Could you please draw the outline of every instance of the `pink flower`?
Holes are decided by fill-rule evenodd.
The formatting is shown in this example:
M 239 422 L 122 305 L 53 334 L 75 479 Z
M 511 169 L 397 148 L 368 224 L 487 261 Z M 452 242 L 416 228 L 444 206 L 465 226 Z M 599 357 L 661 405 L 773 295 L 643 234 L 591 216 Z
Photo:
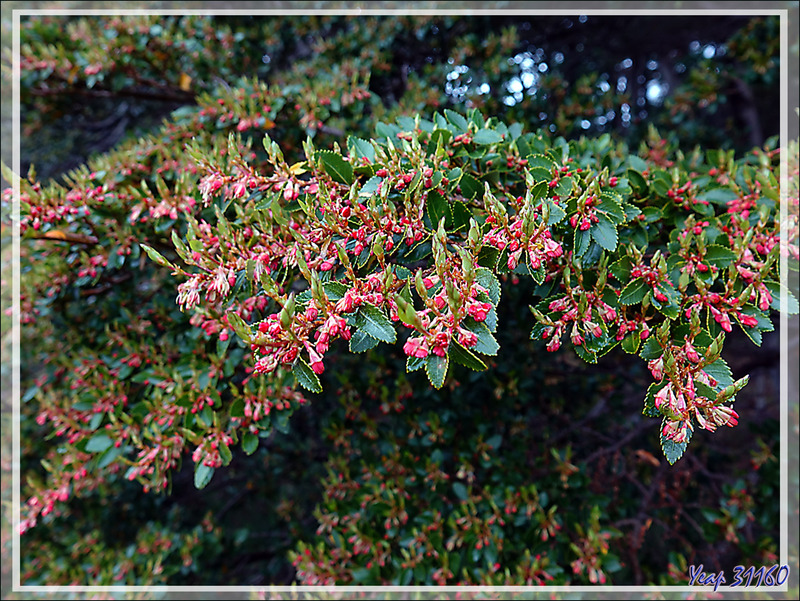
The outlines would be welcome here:
M 424 339 L 420 337 L 416 337 L 414 338 L 409 338 L 404 345 L 404 351 L 408 357 L 409 356 L 419 358 L 425 358 L 428 354 L 427 345 Z
M 758 325 L 758 321 L 756 317 L 739 312 L 737 316 L 743 325 L 749 327 L 754 327 Z
M 684 351 L 688 359 L 693 362 L 698 363 L 702 360 L 696 350 L 688 339 L 687 339 L 684 347 Z
M 648 367 L 655 380 L 659 381 L 663 379 L 663 355 L 658 358 L 653 360 L 648 363 Z

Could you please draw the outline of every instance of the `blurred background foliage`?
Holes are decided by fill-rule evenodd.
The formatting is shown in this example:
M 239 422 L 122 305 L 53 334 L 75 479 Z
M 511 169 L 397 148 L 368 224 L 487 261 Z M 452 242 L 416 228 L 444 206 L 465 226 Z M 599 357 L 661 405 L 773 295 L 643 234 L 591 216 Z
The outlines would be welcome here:
M 293 416 L 288 434 L 276 433 L 252 456 L 235 450 L 236 458 L 204 491 L 194 489 L 190 461 L 173 479 L 171 496 L 144 494 L 139 485 L 118 478 L 69 501 L 65 516 L 48 518 L 21 539 L 23 584 L 254 584 L 305 582 L 432 584 L 443 582 L 502 584 L 604 583 L 666 586 L 686 582 L 691 563 L 731 573 L 734 565 L 772 565 L 778 561 L 779 487 L 778 331 L 767 337 L 758 355 L 744 353 L 749 341 L 733 340 L 728 359 L 735 373 L 751 373 L 751 383 L 740 395 L 736 409 L 749 417 L 738 428 L 707 437 L 673 468 L 660 457 L 657 437 L 641 415 L 641 391 L 649 380 L 641 365 L 620 353 L 601 367 L 587 366 L 570 353 L 547 355 L 529 340 L 528 290 L 504 286 L 504 351 L 526 359 L 517 364 L 502 361 L 485 373 L 464 372 L 449 389 L 434 394 L 420 374 L 406 374 L 402 354 L 371 352 L 367 359 L 341 353 L 325 375 L 324 393 Z M 159 149 L 141 160 L 154 163 L 181 151 L 176 127 L 199 119 L 211 133 L 247 132 L 256 139 L 266 130 L 290 152 L 309 134 L 321 148 L 352 134 L 368 138 L 376 121 L 447 108 L 470 108 L 569 138 L 609 134 L 635 148 L 658 130 L 670 151 L 719 146 L 741 155 L 779 132 L 779 18 L 753 15 L 689 16 L 671 15 L 223 16 L 80 17 L 40 16 L 22 18 L 22 172 L 32 164 L 43 181 L 63 175 L 90 160 L 101 166 L 109 149 L 133 160 L 142 136 Z M 138 311 L 134 284 L 120 283 L 113 294 L 98 298 L 93 316 L 57 314 L 81 298 L 55 305 L 23 334 L 23 391 L 32 387 L 44 358 L 67 343 L 73 352 L 120 311 Z M 26 483 L 45 476 L 38 461 L 57 445 L 35 422 L 35 406 L 22 404 L 22 469 Z M 173 331 L 193 329 L 174 306 L 174 290 L 153 278 L 146 308 L 149 320 L 169 322 Z M 204 352 L 197 340 L 174 338 L 179 353 L 183 342 Z M 155 332 L 138 346 L 163 344 Z M 388 538 L 398 545 L 379 563 Z M 3 218 L 4 264 L 10 232 Z M 8 402 L 4 361 L 4 414 Z M 33 267 L 44 275 L 56 266 Z M 4 555 L 11 543 L 4 528 Z

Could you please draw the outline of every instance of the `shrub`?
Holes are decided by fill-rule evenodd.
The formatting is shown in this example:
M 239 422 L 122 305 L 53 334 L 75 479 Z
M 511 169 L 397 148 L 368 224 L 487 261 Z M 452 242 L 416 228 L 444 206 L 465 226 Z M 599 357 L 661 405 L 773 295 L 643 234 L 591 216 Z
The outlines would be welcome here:
M 780 241 L 779 153 L 774 138 L 750 152 L 679 145 L 652 127 L 638 137 L 593 121 L 591 136 L 576 136 L 590 105 L 608 111 L 629 99 L 597 93 L 597 73 L 575 76 L 574 91 L 586 104 L 566 102 L 559 77 L 542 78 L 555 129 L 529 129 L 525 116 L 545 94 L 502 111 L 503 97 L 464 94 L 474 106 L 444 107 L 455 92 L 433 93 L 422 85 L 439 62 L 409 78 L 396 106 L 374 90 L 392 86 L 399 49 L 412 36 L 437 36 L 459 60 L 478 56 L 491 78 L 508 76 L 494 58 L 518 47 L 518 30 L 509 27 L 478 46 L 474 33 L 461 37 L 459 19 L 269 20 L 139 17 L 72 21 L 70 42 L 60 42 L 55 20 L 27 23 L 23 82 L 33 108 L 52 95 L 197 94 L 155 132 L 128 140 L 54 182 L 40 183 L 33 170 L 20 183 L 26 385 L 23 400 L 24 582 L 170 584 L 252 575 L 225 560 L 223 548 L 259 554 L 250 523 L 235 515 L 229 530 L 217 524 L 252 491 L 281 502 L 263 520 L 286 536 L 267 551 L 270 558 L 289 555 L 296 571 L 278 561 L 262 569 L 270 578 L 311 583 L 435 583 L 532 584 L 658 580 L 661 574 L 636 559 L 649 524 L 635 508 L 600 495 L 604 482 L 615 482 L 616 494 L 669 481 L 673 504 L 698 501 L 680 489 L 680 474 L 648 473 L 660 461 L 647 449 L 636 460 L 605 452 L 589 457 L 590 473 L 572 454 L 587 443 L 569 434 L 560 445 L 529 447 L 543 413 L 571 415 L 583 397 L 609 417 L 600 439 L 619 448 L 629 434 L 617 424 L 635 414 L 589 401 L 601 386 L 611 400 L 636 397 L 670 465 L 680 459 L 696 431 L 736 425 L 743 418 L 732 406 L 748 375 L 733 373 L 722 356 L 726 336 L 738 330 L 759 346 L 776 310 L 797 313 L 797 301 L 777 279 L 781 252 L 797 267 L 796 215 L 789 219 L 789 240 Z M 47 556 L 95 545 L 91 562 L 48 565 Z M 670 535 L 674 582 L 678 583 L 688 539 Z M 638 543 L 617 552 L 612 547 L 623 523 L 636 524 Z M 569 382 L 572 355 L 605 368 Z M 737 522 L 726 508 L 712 516 L 706 539 Z M 746 515 L 753 501 L 733 486 L 725 493 Z M 119 521 L 135 510 L 142 532 L 119 532 Z M 769 537 L 747 549 L 749 557 L 770 557 Z M 653 507 L 661 532 L 683 531 Z M 634 375 L 628 382 L 610 367 L 619 361 Z M 686 112 L 676 109 L 660 118 L 683 120 Z M 769 442 L 760 462 L 773 466 Z M 698 493 L 703 502 L 719 506 L 719 498 Z M 211 33 L 221 45 L 197 45 Z M 114 535 L 129 544 L 97 544 Z

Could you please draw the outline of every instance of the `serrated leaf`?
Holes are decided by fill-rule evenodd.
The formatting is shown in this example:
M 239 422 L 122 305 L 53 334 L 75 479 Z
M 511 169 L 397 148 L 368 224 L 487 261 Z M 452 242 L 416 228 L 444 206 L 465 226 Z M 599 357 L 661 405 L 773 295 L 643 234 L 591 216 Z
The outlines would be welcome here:
M 719 268 L 725 268 L 729 264 L 736 259 L 736 254 L 729 249 L 719 245 L 710 245 L 706 247 L 706 251 L 703 261 Z
M 653 383 L 648 387 L 644 402 L 642 414 L 647 417 L 659 417 L 661 414 L 659 410 L 655 408 L 655 395 L 668 383 L 665 379 L 661 381 Z
M 425 363 L 425 359 L 423 358 L 408 356 L 406 363 L 406 371 L 409 373 L 416 371 L 424 367 Z
M 453 231 L 458 231 L 469 226 L 469 223 L 472 216 L 471 212 L 464 203 L 458 200 L 455 200 L 452 205 L 452 225 L 450 229 Z
M 332 301 L 337 301 L 343 298 L 348 289 L 347 285 L 341 282 L 335 281 L 331 281 L 323 283 L 323 288 L 328 299 Z
M 358 158 L 366 157 L 371 163 L 375 161 L 375 149 L 369 141 L 352 136 L 348 136 L 347 141 L 347 146 L 350 152 L 351 156 L 354 156 Z
M 354 353 L 362 353 L 367 351 L 378 345 L 380 341 L 367 333 L 364 329 L 357 329 L 352 335 L 349 344 L 350 351 Z
M 480 129 L 473 135 L 473 142 L 480 145 L 494 144 L 497 143 L 502 142 L 503 138 L 501 134 L 496 131 L 489 129 Z
M 644 298 L 645 294 L 651 289 L 642 278 L 636 278 L 627 284 L 623 289 L 620 294 L 619 300 L 622 305 L 632 305 L 641 302 Z
M 453 341 L 449 349 L 449 356 L 458 363 L 476 371 L 483 371 L 487 369 L 487 367 L 485 363 L 468 349 L 463 346 L 456 341 Z
M 391 344 L 396 341 L 396 332 L 392 323 L 383 313 L 380 309 L 369 303 L 364 303 L 360 307 L 356 316 L 356 327 L 363 330 L 371 336 L 377 339 Z
M 314 393 L 318 393 L 322 391 L 322 387 L 319 379 L 317 375 L 307 363 L 303 359 L 299 359 L 295 364 L 292 372 L 300 385 L 307 390 Z
M 687 442 L 677 443 L 670 439 L 668 439 L 662 434 L 660 435 L 661 447 L 665 457 L 671 466 L 682 457 L 691 439 L 692 429 L 688 428 Z M 663 431 L 663 427 L 667 421 L 666 417 L 662 422 L 662 433 Z
M 627 257 L 623 257 L 609 266 L 609 270 L 616 279 L 621 282 L 629 282 L 632 269 L 632 264 L 631 259 Z
M 377 176 L 372 177 L 363 184 L 358 193 L 359 196 L 369 198 L 375 194 L 382 179 Z
M 626 335 L 621 342 L 621 345 L 624 351 L 629 354 L 635 354 L 638 352 L 641 342 L 641 338 L 636 332 Z
M 244 451 L 247 455 L 251 455 L 257 450 L 259 443 L 258 436 L 251 432 L 247 432 L 243 435 L 242 442 L 242 447 Z
M 195 463 L 194 480 L 194 484 L 197 489 L 203 489 L 211 480 L 215 472 L 215 468 L 206 465 L 202 463 Z
M 478 268 L 476 271 L 476 280 L 478 284 L 486 289 L 491 303 L 496 306 L 498 305 L 501 293 L 500 282 L 491 270 L 486 268 Z
M 435 230 L 444 216 L 446 226 L 452 222 L 452 213 L 448 201 L 442 195 L 435 191 L 430 191 L 427 196 L 426 205 L 427 212 L 433 229 Z
M 500 348 L 499 345 L 486 324 L 482 322 L 476 322 L 470 318 L 462 322 L 466 328 L 477 335 L 478 339 L 477 343 L 474 347 L 470 347 L 472 351 L 491 356 L 495 356 Z
M 573 346 L 573 347 L 577 355 L 582 359 L 588 363 L 593 364 L 597 364 L 597 354 L 594 352 L 587 349 L 582 345 Z
M 600 203 L 598 206 L 598 211 L 605 213 L 617 224 L 625 222 L 625 213 L 622 206 L 622 202 L 620 196 L 613 192 L 603 192 L 600 197 Z
M 658 342 L 655 336 L 650 336 L 645 341 L 638 356 L 647 361 L 656 359 L 663 354 L 664 350 Z M 634 334 L 638 336 L 638 333 Z
M 796 315 L 800 310 L 800 304 L 798 304 L 798 300 L 786 286 L 782 286 L 779 282 L 772 281 L 768 281 L 764 283 L 772 296 L 771 308 L 775 310 L 784 312 L 789 315 Z M 781 299 L 780 297 L 782 292 L 785 292 L 787 296 L 787 300 L 786 307 L 781 308 Z
M 425 367 L 429 380 L 436 389 L 440 389 L 443 385 L 446 376 L 449 363 L 449 359 L 447 355 L 444 357 L 439 357 L 438 355 L 430 354 L 425 361 Z
M 596 242 L 603 248 L 608 251 L 612 252 L 616 249 L 618 240 L 617 231 L 615 225 L 605 215 L 598 213 L 598 221 L 589 231 Z
M 321 161 L 324 171 L 335 181 L 343 184 L 350 185 L 353 183 L 353 170 L 352 165 L 348 162 L 338 153 L 331 151 L 317 151 L 317 158 Z
M 588 248 L 591 240 L 591 234 L 587 231 L 576 229 L 574 232 L 574 237 L 573 250 L 576 257 L 582 256 Z
M 726 362 L 721 358 L 716 361 L 702 368 L 704 372 L 717 381 L 717 385 L 713 388 L 718 391 L 733 384 L 732 372 Z
M 562 207 L 554 202 L 548 200 L 547 202 L 549 206 L 549 213 L 547 225 L 550 226 L 555 225 L 559 223 L 566 217 L 566 213 Z
M 461 194 L 466 198 L 470 200 L 480 195 L 481 197 L 484 187 L 477 179 L 467 173 L 464 173 L 459 182 L 461 189 Z

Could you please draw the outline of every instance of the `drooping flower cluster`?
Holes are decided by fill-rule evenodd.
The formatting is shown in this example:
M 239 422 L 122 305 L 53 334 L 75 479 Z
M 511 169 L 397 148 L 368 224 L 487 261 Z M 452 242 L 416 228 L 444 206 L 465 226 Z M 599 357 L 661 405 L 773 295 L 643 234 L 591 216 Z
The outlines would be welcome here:
M 701 356 L 694 344 L 694 335 L 685 335 L 683 346 L 672 343 L 667 345 L 662 355 L 648 362 L 648 367 L 656 381 L 663 384 L 653 396 L 654 408 L 665 416 L 662 432 L 663 437 L 678 443 L 686 443 L 690 439 L 695 421 L 701 428 L 711 431 L 722 425 L 732 427 L 737 425 L 739 416 L 733 408 L 722 403 L 732 400 L 736 392 L 744 386 L 746 380 L 735 383 L 719 392 L 715 390 L 718 383 L 706 367 L 718 359 L 719 343 L 715 341 Z

